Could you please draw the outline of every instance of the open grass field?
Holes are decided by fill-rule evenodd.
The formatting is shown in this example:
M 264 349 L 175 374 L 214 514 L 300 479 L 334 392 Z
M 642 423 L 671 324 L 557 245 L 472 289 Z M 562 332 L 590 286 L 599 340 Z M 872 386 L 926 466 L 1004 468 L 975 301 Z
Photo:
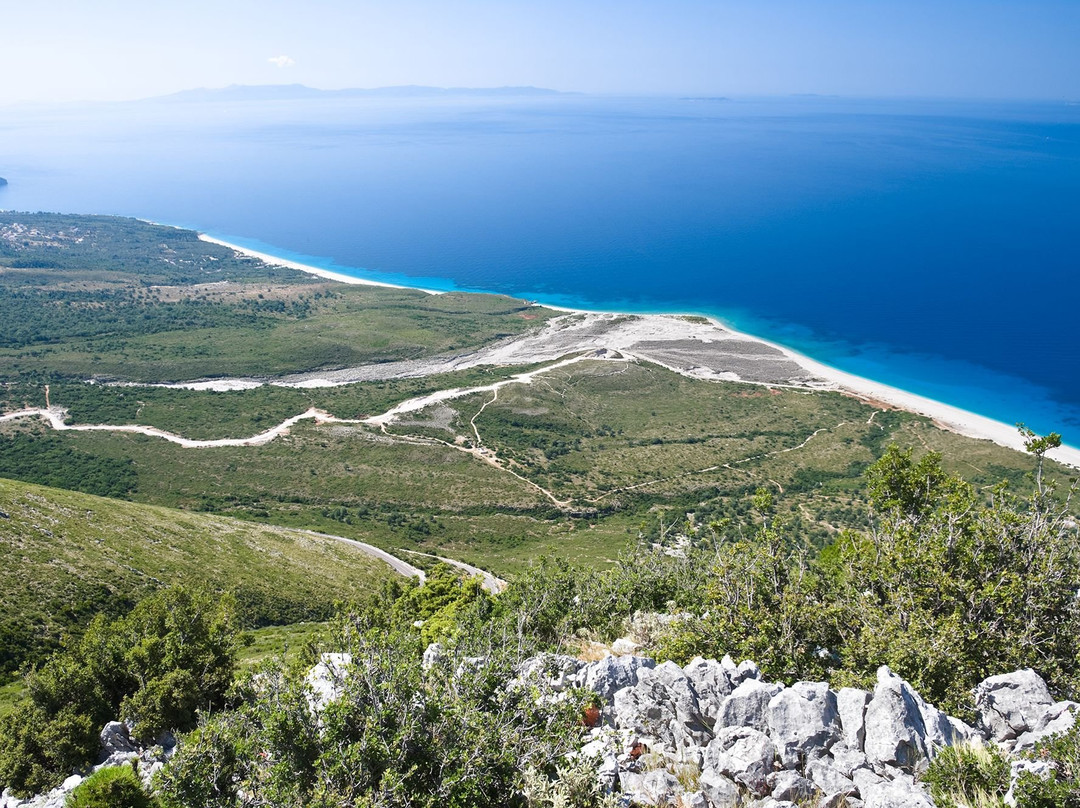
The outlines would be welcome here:
M 1017 493 L 1029 489 L 1032 458 L 1017 452 L 943 432 L 921 417 L 879 409 L 848 396 L 692 380 L 655 366 L 584 362 L 539 377 L 533 385 L 514 384 L 502 387 L 497 398 L 486 392 L 436 404 L 392 426 L 388 435 L 371 426 L 300 422 L 289 434 L 262 446 L 186 449 L 155 438 L 118 433 L 53 433 L 25 422 L 4 427 L 25 442 L 53 440 L 89 463 L 131 470 L 131 500 L 191 511 L 214 512 L 254 521 L 314 529 L 368 541 L 381 547 L 435 551 L 508 575 L 544 553 L 602 566 L 639 535 L 654 540 L 715 524 L 745 525 L 750 516 L 749 498 L 760 485 L 770 488 L 800 540 L 818 546 L 839 529 L 865 525 L 861 473 L 891 443 L 945 453 L 950 469 L 983 487 L 1008 479 Z M 342 401 L 387 394 L 397 383 L 379 382 L 335 388 Z M 474 427 L 484 445 L 504 463 L 500 469 L 461 450 L 476 442 Z M 220 393 L 185 393 L 195 412 L 207 412 Z M 362 392 L 372 384 L 384 386 L 382 392 Z M 545 489 L 566 506 L 560 507 L 544 494 Z M 180 422 L 192 420 L 178 407 Z

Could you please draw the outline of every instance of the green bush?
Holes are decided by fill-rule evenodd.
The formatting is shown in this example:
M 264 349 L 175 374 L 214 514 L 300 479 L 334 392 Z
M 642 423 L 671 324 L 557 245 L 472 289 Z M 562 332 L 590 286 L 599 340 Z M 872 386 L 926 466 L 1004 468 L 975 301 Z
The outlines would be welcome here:
M 312 709 L 303 670 L 262 669 L 241 690 L 247 695 L 238 709 L 217 714 L 185 738 L 159 781 L 165 804 L 177 808 L 215 808 L 234 805 L 240 792 L 253 804 L 284 806 L 378 806 L 382 808 L 473 808 L 523 806 L 522 773 L 528 766 L 548 773 L 576 743 L 580 730 L 580 700 L 541 699 L 532 687 L 512 686 L 514 658 L 492 648 L 486 658 L 466 657 L 449 646 L 446 657 L 426 670 L 421 664 L 424 641 L 408 622 L 388 623 L 384 612 L 373 621 L 361 613 L 342 621 L 335 646 L 353 655 L 336 700 Z
M 693 611 L 704 616 L 678 621 L 653 651 L 683 662 L 698 654 L 718 657 L 725 653 L 755 660 L 768 677 L 789 682 L 809 678 L 867 687 L 873 683 L 876 670 L 885 663 L 909 681 L 927 700 L 953 714 L 971 718 L 970 689 L 987 676 L 1029 666 L 1039 672 L 1058 695 L 1071 697 L 1080 691 L 1080 663 L 1075 652 L 1075 638 L 1080 631 L 1080 553 L 1071 515 L 1047 490 L 1026 501 L 1012 496 L 1000 485 L 987 495 L 941 470 L 941 457 L 931 452 L 918 460 L 893 446 L 867 471 L 868 489 L 875 512 L 871 530 L 842 533 L 813 559 L 800 550 L 800 536 L 787 536 L 782 522 L 768 522 L 768 502 L 756 506 L 763 519 L 754 536 L 720 543 L 704 582 L 705 604 Z
M 90 776 L 74 789 L 65 802 L 65 808 L 156 808 L 156 800 L 144 790 L 140 781 L 133 769 L 127 766 L 103 768 Z
M 942 473 L 938 455 L 929 454 L 917 463 L 893 446 L 870 471 L 872 501 L 879 512 L 877 527 L 865 534 L 846 533 L 816 561 L 821 588 L 816 601 L 837 607 L 831 617 L 840 644 L 832 647 L 840 657 L 838 668 L 866 683 L 880 665 L 887 664 L 909 681 L 927 700 L 956 715 L 971 717 L 970 690 L 986 676 L 1031 666 L 1061 695 L 1070 697 L 1078 692 L 1078 664 L 1074 639 L 1080 631 L 1080 604 L 1074 595 L 1080 587 L 1080 550 L 1069 514 L 1047 495 L 1037 494 L 1028 502 L 1009 495 L 1002 485 L 990 492 L 989 500 L 965 482 Z
M 89 715 L 70 707 L 48 712 L 32 702 L 24 701 L 0 720 L 0 783 L 10 788 L 17 796 L 27 796 L 53 788 L 74 770 L 92 761 L 98 750 L 100 724 L 96 724 Z
M 1051 774 L 1046 780 L 1029 773 L 1022 773 L 1018 779 L 1014 793 L 1017 808 L 1080 808 L 1080 724 L 1076 724 L 1067 732 L 1053 736 L 1039 743 L 1031 756 L 1035 759 L 1051 761 Z
M 92 621 L 81 639 L 26 676 L 27 695 L 15 709 L 0 720 L 0 787 L 9 787 L 18 796 L 55 788 L 74 769 L 84 768 L 95 760 L 99 744 L 98 732 L 105 723 L 118 717 L 134 724 L 136 738 L 149 743 L 164 729 L 188 730 L 195 725 L 198 710 L 222 708 L 234 674 L 239 633 L 233 599 L 174 587 L 154 594 L 137 605 L 128 615 L 110 623 L 102 615 Z
M 597 776 L 595 758 L 579 758 L 558 767 L 553 777 L 535 769 L 526 770 L 523 775 L 523 790 L 527 808 L 615 808 L 620 804 L 616 795 L 605 792 Z
M 986 808 L 1004 806 L 1002 796 L 1009 787 L 1010 769 L 1008 757 L 997 746 L 973 743 L 943 748 L 931 763 L 924 777 L 936 805 L 940 808 L 965 808 L 971 807 Z

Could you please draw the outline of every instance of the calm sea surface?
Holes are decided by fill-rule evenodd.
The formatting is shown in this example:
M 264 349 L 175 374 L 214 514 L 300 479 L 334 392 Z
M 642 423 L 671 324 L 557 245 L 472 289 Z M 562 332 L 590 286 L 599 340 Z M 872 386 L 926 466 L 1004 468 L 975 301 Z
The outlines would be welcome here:
M 0 208 L 130 215 L 194 228 L 235 242 L 353 274 L 431 288 L 504 292 L 555 304 L 643 312 L 683 311 L 712 314 L 743 330 L 789 345 L 834 366 L 1002 420 L 1063 432 L 1067 443 L 1080 446 L 1080 106 L 866 101 L 805 98 L 763 100 L 564 98 L 356 99 L 228 103 L 147 102 L 95 108 L 8 108 L 0 110 L 0 172 L 11 184 L 0 190 Z

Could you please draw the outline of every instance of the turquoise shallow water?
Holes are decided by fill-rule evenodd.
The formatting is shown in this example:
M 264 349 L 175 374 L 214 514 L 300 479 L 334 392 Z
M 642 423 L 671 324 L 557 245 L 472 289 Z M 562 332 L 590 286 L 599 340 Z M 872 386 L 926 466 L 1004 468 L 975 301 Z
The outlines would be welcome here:
M 1080 373 L 1074 312 L 1080 289 L 1080 106 L 792 99 L 706 100 L 558 97 L 542 99 L 116 105 L 105 110 L 22 110 L 0 123 L 0 173 L 12 181 L 0 194 L 2 208 L 116 213 L 178 224 L 283 257 L 402 285 L 509 293 L 556 305 L 602 310 L 701 312 L 845 370 L 1005 421 L 1061 432 L 1072 446 L 1080 443 Z

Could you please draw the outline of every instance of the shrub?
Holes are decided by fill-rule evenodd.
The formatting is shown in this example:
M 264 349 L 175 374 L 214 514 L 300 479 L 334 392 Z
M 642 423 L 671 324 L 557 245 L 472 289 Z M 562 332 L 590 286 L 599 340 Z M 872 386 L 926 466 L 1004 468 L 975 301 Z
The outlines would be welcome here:
M 864 535 L 845 533 L 816 563 L 824 589 L 819 600 L 837 605 L 833 616 L 842 668 L 868 680 L 879 665 L 887 664 L 909 681 L 927 700 L 954 714 L 970 716 L 970 689 L 987 676 L 1026 667 L 1036 669 L 1058 694 L 1070 697 L 1077 692 L 1078 668 L 1074 639 L 1080 631 L 1080 552 L 1068 513 L 1041 493 L 1026 502 L 1012 496 L 1000 485 L 987 501 L 965 482 L 941 473 L 939 456 L 929 454 L 917 463 L 894 447 L 869 472 L 873 501 L 881 511 L 878 526 Z
M 98 727 L 87 715 L 69 707 L 55 712 L 48 712 L 32 702 L 24 701 L 0 720 L 0 782 L 9 787 L 17 796 L 27 796 L 53 788 L 74 769 L 82 767 L 96 755 L 99 746 Z
M 557 768 L 555 775 L 551 776 L 534 768 L 527 769 L 523 774 L 523 792 L 527 808 L 615 808 L 620 804 L 616 796 L 605 792 L 597 776 L 595 758 L 579 757 Z
M 540 698 L 531 687 L 510 685 L 514 675 L 510 658 L 493 651 L 485 658 L 467 657 L 448 647 L 445 657 L 426 669 L 421 664 L 423 641 L 409 623 L 389 625 L 353 615 L 343 623 L 336 646 L 352 654 L 336 699 L 313 707 L 303 670 L 264 669 L 241 688 L 247 696 L 236 710 L 219 713 L 186 738 L 159 780 L 165 805 L 189 808 L 215 808 L 234 805 L 238 794 L 244 793 L 252 804 L 332 806 L 338 805 L 481 808 L 522 805 L 522 770 L 530 766 L 547 773 L 574 746 L 580 732 L 581 700 Z
M 1010 769 L 1008 757 L 997 746 L 971 743 L 943 748 L 931 763 L 924 779 L 938 808 L 988 808 L 1004 805 L 1002 797 L 1009 785 Z
M 233 676 L 239 634 L 232 597 L 217 597 L 176 587 L 158 592 L 137 605 L 129 615 L 110 623 L 102 616 L 94 619 L 79 642 L 68 647 L 26 677 L 27 695 L 11 714 L 0 720 L 0 785 L 21 796 L 53 788 L 74 770 L 91 764 L 99 748 L 98 730 L 105 723 L 118 717 L 134 722 L 136 737 L 150 742 L 164 729 L 187 730 L 195 725 L 197 710 L 223 707 Z
M 65 803 L 65 808 L 156 808 L 156 800 L 144 790 L 140 781 L 133 769 L 127 766 L 116 766 L 102 769 L 90 776 L 72 791 Z
M 1075 724 L 1068 732 L 1053 736 L 1039 743 L 1031 756 L 1037 760 L 1048 760 L 1051 764 L 1050 777 L 1043 779 L 1027 772 L 1021 774 L 1017 781 L 1014 792 L 1017 808 L 1080 808 L 1080 724 Z

